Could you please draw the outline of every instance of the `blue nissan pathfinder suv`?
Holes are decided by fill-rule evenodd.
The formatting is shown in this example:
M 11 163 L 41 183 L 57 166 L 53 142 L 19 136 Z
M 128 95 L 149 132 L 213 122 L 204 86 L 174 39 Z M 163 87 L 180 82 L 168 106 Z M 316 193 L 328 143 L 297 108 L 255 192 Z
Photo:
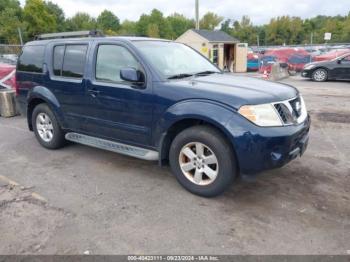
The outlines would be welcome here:
M 224 73 L 199 53 L 186 45 L 166 40 L 135 37 L 111 37 L 55 38 L 50 36 L 43 39 L 30 42 L 24 46 L 17 65 L 16 82 L 17 100 L 23 114 L 27 116 L 28 126 L 42 146 L 49 149 L 57 149 L 65 145 L 67 140 L 147 160 L 158 161 L 162 165 L 169 163 L 172 171 L 181 185 L 194 194 L 209 197 L 216 196 L 228 188 L 238 174 L 251 175 L 265 170 L 280 167 L 304 153 L 308 143 L 310 122 L 303 98 L 297 89 L 288 85 Z

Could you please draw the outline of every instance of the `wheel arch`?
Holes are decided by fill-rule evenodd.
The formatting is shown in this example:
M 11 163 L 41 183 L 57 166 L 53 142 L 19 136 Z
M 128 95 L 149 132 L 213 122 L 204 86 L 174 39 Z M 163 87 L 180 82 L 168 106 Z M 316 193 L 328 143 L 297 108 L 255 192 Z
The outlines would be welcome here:
M 162 129 L 163 131 L 157 133 L 161 135 L 157 145 L 159 153 L 159 164 L 164 165 L 168 164 L 170 147 L 172 142 L 177 135 L 184 130 L 193 126 L 200 125 L 210 126 L 218 131 L 224 138 L 229 144 L 231 149 L 236 160 L 238 171 L 239 169 L 239 163 L 237 157 L 236 151 L 232 142 L 233 138 L 225 126 L 229 119 L 231 119 L 233 113 L 232 111 L 218 105 L 209 103 L 206 105 L 202 105 L 201 109 L 199 109 L 204 111 L 200 113 L 196 112 L 195 114 L 194 111 L 198 111 L 199 106 L 196 110 L 190 111 L 192 113 L 185 114 L 179 117 L 172 119 L 171 123 L 167 122 L 168 125 Z M 183 105 L 181 111 L 185 110 Z M 160 122 L 164 122 L 163 118 Z
M 36 86 L 38 87 L 33 88 L 29 94 L 28 93 L 27 102 L 28 100 L 27 109 L 27 118 L 28 126 L 31 131 L 33 131 L 32 120 L 32 115 L 35 107 L 40 104 L 44 103 L 47 104 L 55 116 L 60 125 L 62 126 L 63 120 L 63 116 L 60 110 L 60 105 L 58 101 L 54 95 L 48 88 L 40 86 Z

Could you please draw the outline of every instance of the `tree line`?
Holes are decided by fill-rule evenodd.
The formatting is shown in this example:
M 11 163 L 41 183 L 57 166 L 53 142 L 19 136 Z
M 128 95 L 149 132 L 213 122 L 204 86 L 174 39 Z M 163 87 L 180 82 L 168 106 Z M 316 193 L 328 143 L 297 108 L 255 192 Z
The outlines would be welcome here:
M 60 6 L 50 1 L 36 0 L 27 0 L 22 9 L 18 0 L 0 0 L 0 43 L 13 44 L 19 44 L 18 27 L 21 31 L 24 42 L 31 40 L 38 34 L 56 32 L 87 30 L 97 29 L 103 31 L 107 35 L 131 35 L 157 37 L 168 39 L 175 39 L 189 29 L 195 27 L 195 21 L 177 13 L 167 16 L 157 9 L 153 9 L 149 14 L 142 14 L 138 21 L 125 20 L 121 22 L 117 15 L 108 10 L 102 11 L 96 19 L 87 13 L 81 12 L 76 13 L 73 17 L 67 18 Z M 319 43 L 323 43 L 324 32 L 333 32 L 332 42 L 350 42 L 350 13 L 346 16 L 319 16 L 309 19 L 302 19 L 298 17 L 283 16 L 271 19 L 267 25 L 254 26 L 248 16 L 243 16 L 240 21 L 233 19 L 226 19 L 212 12 L 208 12 L 200 19 L 200 28 L 209 30 L 220 29 L 237 38 L 252 45 L 269 45 Z

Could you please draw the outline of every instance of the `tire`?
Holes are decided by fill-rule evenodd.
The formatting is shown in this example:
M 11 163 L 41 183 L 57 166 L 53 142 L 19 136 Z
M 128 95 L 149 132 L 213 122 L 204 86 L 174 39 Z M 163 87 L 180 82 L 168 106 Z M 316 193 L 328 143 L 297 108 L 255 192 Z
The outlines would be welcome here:
M 194 194 L 205 197 L 214 197 L 222 193 L 231 185 L 235 178 L 237 173 L 237 166 L 235 156 L 231 147 L 222 134 L 215 129 L 207 126 L 194 126 L 183 131 L 176 136 L 171 145 L 169 155 L 170 168 L 180 184 L 189 191 Z M 202 155 L 200 151 L 205 152 Z M 197 152 L 197 146 L 199 151 Z M 214 163 L 216 159 L 216 164 Z
M 318 68 L 320 69 L 316 69 L 312 74 L 312 77 L 313 81 L 319 82 L 323 82 L 327 81 L 328 77 L 328 73 L 327 70 L 326 70 L 322 68 Z
M 36 106 L 33 111 L 32 116 L 32 122 L 33 130 L 38 141 L 42 146 L 48 149 L 59 149 L 65 145 L 66 141 L 64 137 L 64 133 L 58 123 L 55 116 L 47 104 L 42 103 Z

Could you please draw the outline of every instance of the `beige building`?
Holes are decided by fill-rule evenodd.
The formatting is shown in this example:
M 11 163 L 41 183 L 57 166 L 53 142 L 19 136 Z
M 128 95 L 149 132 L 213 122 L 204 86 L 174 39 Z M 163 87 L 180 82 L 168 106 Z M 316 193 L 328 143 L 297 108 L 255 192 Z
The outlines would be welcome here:
M 190 29 L 178 38 L 176 41 L 182 43 L 186 44 L 190 46 L 200 52 L 209 59 L 220 68 L 228 70 L 231 72 L 247 72 L 247 44 L 239 43 L 239 40 L 234 38 L 223 31 L 215 30 L 216 31 Z

